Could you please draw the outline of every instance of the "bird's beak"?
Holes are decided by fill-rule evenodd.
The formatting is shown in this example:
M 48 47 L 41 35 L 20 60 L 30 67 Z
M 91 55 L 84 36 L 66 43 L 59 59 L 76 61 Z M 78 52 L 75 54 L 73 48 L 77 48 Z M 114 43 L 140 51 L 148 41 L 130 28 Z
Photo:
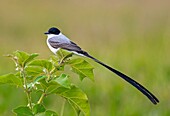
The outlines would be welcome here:
M 44 34 L 49 34 L 49 32 L 45 32 Z

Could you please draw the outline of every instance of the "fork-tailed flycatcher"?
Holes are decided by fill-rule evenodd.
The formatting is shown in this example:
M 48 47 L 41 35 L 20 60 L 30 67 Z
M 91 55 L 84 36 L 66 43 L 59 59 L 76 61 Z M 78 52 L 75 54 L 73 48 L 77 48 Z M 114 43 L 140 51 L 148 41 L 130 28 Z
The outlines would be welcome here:
M 48 30 L 49 31 L 44 33 L 48 36 L 47 40 L 47 44 L 50 50 L 55 54 L 56 54 L 56 53 L 59 49 L 63 49 L 68 51 L 73 52 L 73 53 L 78 55 L 87 57 L 91 59 L 108 69 L 112 72 L 116 74 L 120 77 L 128 82 L 136 88 L 146 96 L 147 96 L 150 101 L 154 104 L 157 104 L 159 101 L 155 96 L 144 87 L 140 84 L 126 75 L 111 67 L 98 60 L 89 54 L 85 51 L 81 49 L 78 45 L 73 42 L 68 38 L 64 35 L 62 34 L 60 30 L 54 27 L 53 27 Z

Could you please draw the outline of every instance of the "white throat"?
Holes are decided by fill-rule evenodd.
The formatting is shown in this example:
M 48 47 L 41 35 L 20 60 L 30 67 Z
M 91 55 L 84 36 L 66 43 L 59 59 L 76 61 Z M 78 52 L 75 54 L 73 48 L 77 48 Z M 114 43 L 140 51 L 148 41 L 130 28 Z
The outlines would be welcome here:
M 51 34 L 47 34 L 48 38 L 57 37 L 63 34 L 61 33 L 57 34 L 59 35 Z

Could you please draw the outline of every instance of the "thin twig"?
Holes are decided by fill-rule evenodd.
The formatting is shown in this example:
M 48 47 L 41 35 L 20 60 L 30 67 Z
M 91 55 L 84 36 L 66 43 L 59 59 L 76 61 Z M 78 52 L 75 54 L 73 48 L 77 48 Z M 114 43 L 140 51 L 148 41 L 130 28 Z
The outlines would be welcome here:
M 43 100 L 46 95 L 46 93 L 43 93 L 37 103 L 38 104 L 42 103 Z
M 28 106 L 32 109 L 32 104 L 31 95 L 29 90 L 27 86 L 27 82 L 24 70 L 24 68 L 21 68 L 21 72 L 23 77 L 24 87 L 25 91 L 27 95 L 28 102 Z

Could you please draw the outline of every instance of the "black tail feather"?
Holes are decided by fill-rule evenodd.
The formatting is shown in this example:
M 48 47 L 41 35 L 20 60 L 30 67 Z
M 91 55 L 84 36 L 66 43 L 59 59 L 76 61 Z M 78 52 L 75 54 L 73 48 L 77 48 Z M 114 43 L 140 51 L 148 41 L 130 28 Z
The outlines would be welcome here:
M 94 61 L 100 64 L 111 71 L 118 75 L 120 77 L 128 82 L 136 88 L 146 96 L 147 96 L 150 101 L 154 104 L 157 105 L 155 104 L 159 103 L 159 100 L 150 92 L 143 86 L 134 80 L 122 73 L 115 69 L 114 69 L 111 67 L 105 64 L 91 56 L 86 52 L 82 53 L 89 58 L 93 59 Z

